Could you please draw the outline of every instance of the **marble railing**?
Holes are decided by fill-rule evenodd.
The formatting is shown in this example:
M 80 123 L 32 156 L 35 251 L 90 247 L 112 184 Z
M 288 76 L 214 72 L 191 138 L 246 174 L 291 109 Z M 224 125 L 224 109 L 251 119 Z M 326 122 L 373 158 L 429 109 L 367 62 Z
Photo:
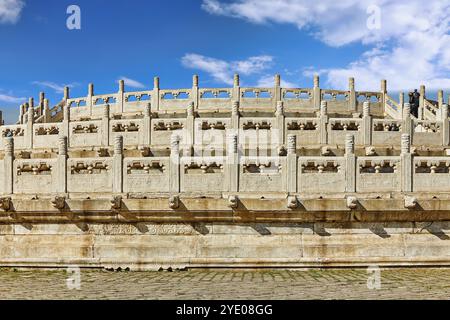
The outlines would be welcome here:
M 354 147 L 355 137 L 348 133 L 345 137 L 345 151 L 340 155 L 307 156 L 299 152 L 295 135 L 288 135 L 287 152 L 283 155 L 245 155 L 236 135 L 230 136 L 224 155 L 194 156 L 184 155 L 183 147 L 178 139 L 172 138 L 169 155 L 131 154 L 124 151 L 123 136 L 115 136 L 113 150 L 103 153 L 81 155 L 67 146 L 67 138 L 61 137 L 57 141 L 58 148 L 57 152 L 24 155 L 14 150 L 14 139 L 8 137 L 4 156 L 0 161 L 0 173 L 3 178 L 0 187 L 0 194 L 62 194 L 69 193 L 88 194 L 92 193 L 103 194 L 171 194 L 188 193 L 192 194 L 239 193 L 336 194 L 383 192 L 447 192 L 450 185 L 449 178 L 450 156 L 429 157 L 425 156 L 416 156 L 411 152 L 410 137 L 407 133 L 401 136 L 401 152 L 394 156 L 356 156 Z
M 182 145 L 203 151 L 207 150 L 219 152 L 225 148 L 226 138 L 230 133 L 237 133 L 239 142 L 246 150 L 267 149 L 277 150 L 286 146 L 288 134 L 295 135 L 300 146 L 343 146 L 346 134 L 353 134 L 357 146 L 399 146 L 400 134 L 410 134 L 413 146 L 449 147 L 450 136 L 448 112 L 448 106 L 444 104 L 440 109 L 440 114 L 437 120 L 418 120 L 409 114 L 409 105 L 405 104 L 401 119 L 376 118 L 369 113 L 373 106 L 368 102 L 364 103 L 362 113 L 355 114 L 351 117 L 334 117 L 329 112 L 329 102 L 322 101 L 320 110 L 311 116 L 302 117 L 291 113 L 286 109 L 283 102 L 278 102 L 275 112 L 250 112 L 243 110 L 238 103 L 233 103 L 231 113 L 195 113 L 192 105 L 183 113 L 152 112 L 148 105 L 143 114 L 116 118 L 111 112 L 111 107 L 108 103 L 102 107 L 103 112 L 99 116 L 82 120 L 72 120 L 68 114 L 68 107 L 64 108 L 66 115 L 61 122 L 37 123 L 29 121 L 25 124 L 1 126 L 0 150 L 4 149 L 4 142 L 7 137 L 14 137 L 16 150 L 49 149 L 56 148 L 58 136 L 67 136 L 69 147 L 88 148 L 99 148 L 112 146 L 116 136 L 122 135 L 126 148 L 146 147 L 153 148 L 164 148 L 169 146 L 171 137 L 175 135 L 182 137 Z

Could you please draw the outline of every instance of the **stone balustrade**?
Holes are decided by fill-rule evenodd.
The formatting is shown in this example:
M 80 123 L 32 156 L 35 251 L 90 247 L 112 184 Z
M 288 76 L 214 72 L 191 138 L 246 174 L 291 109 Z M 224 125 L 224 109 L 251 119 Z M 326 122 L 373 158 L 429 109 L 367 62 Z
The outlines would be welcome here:
M 124 149 L 123 136 L 115 135 L 113 148 L 106 148 L 88 152 L 67 147 L 67 138 L 58 138 L 58 151 L 41 153 L 36 151 L 26 152 L 14 150 L 13 138 L 6 138 L 6 151 L 4 157 L 0 162 L 0 173 L 4 178 L 0 188 L 1 194 L 31 194 L 80 193 L 108 194 L 115 193 L 176 194 L 215 193 L 220 195 L 231 192 L 242 193 L 321 194 L 326 195 L 379 192 L 422 192 L 427 191 L 446 192 L 450 187 L 449 176 L 450 157 L 417 155 L 411 151 L 409 134 L 402 134 L 401 148 L 395 155 L 357 155 L 354 144 L 356 140 L 354 135 L 348 133 L 345 137 L 345 147 L 336 156 L 337 150 L 330 150 L 330 154 L 309 155 L 297 148 L 297 136 L 292 134 L 288 136 L 288 152 L 281 155 L 246 155 L 242 144 L 231 143 L 225 146 L 226 150 L 222 155 L 192 156 L 185 150 L 178 136 L 171 136 L 171 151 L 161 152 L 158 156 L 147 149 Z

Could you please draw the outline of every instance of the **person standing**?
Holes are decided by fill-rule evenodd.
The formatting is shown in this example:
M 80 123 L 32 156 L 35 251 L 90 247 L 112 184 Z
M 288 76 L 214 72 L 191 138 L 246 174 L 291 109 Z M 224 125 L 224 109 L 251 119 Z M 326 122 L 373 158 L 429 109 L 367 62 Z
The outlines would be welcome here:
M 416 118 L 418 117 L 418 113 L 420 102 L 420 94 L 416 88 L 414 91 L 414 92 L 409 93 L 409 100 L 411 108 L 411 114 L 415 116 Z

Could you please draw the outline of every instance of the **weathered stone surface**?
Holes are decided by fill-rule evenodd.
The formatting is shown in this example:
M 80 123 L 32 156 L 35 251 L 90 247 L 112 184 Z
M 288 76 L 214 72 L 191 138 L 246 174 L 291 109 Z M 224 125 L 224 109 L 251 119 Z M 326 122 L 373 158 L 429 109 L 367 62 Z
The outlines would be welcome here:
M 354 78 L 349 79 L 349 90 L 321 89 L 319 78 L 315 76 L 313 88 L 282 88 L 279 75 L 275 77 L 274 88 L 240 88 L 239 76 L 235 76 L 233 88 L 200 88 L 198 76 L 194 76 L 191 89 L 161 89 L 157 77 L 152 90 L 125 93 L 123 80 L 117 93 L 97 95 L 90 84 L 87 98 L 70 98 L 66 89 L 61 103 L 51 109 L 47 100 L 41 108 L 34 108 L 33 100 L 21 107 L 21 115 L 17 124 L 0 126 L 0 265 L 59 266 L 70 264 L 101 267 L 119 265 L 133 269 L 157 269 L 161 266 L 293 266 L 360 265 L 375 263 L 391 265 L 404 264 L 449 264 L 448 251 L 445 246 L 449 231 L 446 221 L 450 220 L 449 167 L 450 130 L 447 105 L 422 98 L 419 118 L 413 117 L 404 101 L 397 103 L 388 94 L 385 80 L 380 92 L 356 91 Z

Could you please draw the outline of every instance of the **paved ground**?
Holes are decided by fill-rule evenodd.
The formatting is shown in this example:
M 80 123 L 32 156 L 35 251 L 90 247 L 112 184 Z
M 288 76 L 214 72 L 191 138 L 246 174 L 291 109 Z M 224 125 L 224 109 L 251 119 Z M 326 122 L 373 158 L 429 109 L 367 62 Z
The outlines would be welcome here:
M 381 270 L 379 284 L 376 277 L 376 270 L 369 272 L 365 269 L 331 269 L 319 270 L 315 269 L 295 271 L 281 270 L 209 270 L 165 272 L 117 272 L 81 270 L 80 277 L 80 290 L 70 288 L 77 287 L 77 273 L 71 274 L 64 271 L 34 271 L 0 270 L 0 299 L 407 299 L 450 299 L 450 269 L 415 269 L 389 269 Z M 369 289 L 368 285 L 373 288 L 380 284 L 380 289 Z

